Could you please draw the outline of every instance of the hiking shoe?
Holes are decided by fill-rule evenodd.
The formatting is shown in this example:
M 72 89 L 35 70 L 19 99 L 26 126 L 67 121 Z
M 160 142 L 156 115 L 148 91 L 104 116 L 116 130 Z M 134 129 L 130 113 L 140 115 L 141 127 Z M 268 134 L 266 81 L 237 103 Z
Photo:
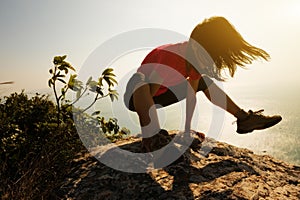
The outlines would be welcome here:
M 252 132 L 254 130 L 259 130 L 263 129 L 268 128 L 275 125 L 281 121 L 282 119 L 282 117 L 278 115 L 270 116 L 266 116 L 261 113 L 265 110 L 261 110 L 254 112 L 251 110 L 248 111 L 248 115 L 245 119 L 241 120 L 238 119 L 237 122 L 237 133 L 243 134 Z
M 165 129 L 160 129 L 160 131 L 156 134 L 151 137 L 147 138 L 143 138 L 142 141 L 142 152 L 146 153 L 147 152 L 152 152 L 160 149 L 167 145 L 172 139 L 173 138 L 169 135 L 168 131 L 164 130 Z

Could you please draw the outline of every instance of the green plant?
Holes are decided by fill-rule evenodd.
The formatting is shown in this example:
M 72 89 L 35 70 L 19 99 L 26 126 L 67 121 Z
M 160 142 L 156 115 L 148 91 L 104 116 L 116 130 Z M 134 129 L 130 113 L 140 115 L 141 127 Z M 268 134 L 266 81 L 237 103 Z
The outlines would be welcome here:
M 49 88 L 52 88 L 54 93 L 57 107 L 57 123 L 59 126 L 60 122 L 61 110 L 63 107 L 67 108 L 74 105 L 76 103 L 86 94 L 91 91 L 95 96 L 92 102 L 85 108 L 78 110 L 77 112 L 83 113 L 93 106 L 97 101 L 101 99 L 109 96 L 112 102 L 113 101 L 118 98 L 118 94 L 116 90 L 112 89 L 117 83 L 115 76 L 112 68 L 108 68 L 104 70 L 96 82 L 91 76 L 84 85 L 82 81 L 77 79 L 77 74 L 71 74 L 68 81 L 66 81 L 67 75 L 70 70 L 75 72 L 75 68 L 71 64 L 65 60 L 67 56 L 65 55 L 63 56 L 55 56 L 53 60 L 54 65 L 49 71 L 51 77 L 48 81 Z M 66 95 L 69 89 L 76 93 L 76 99 L 72 102 L 66 99 Z M 57 83 L 59 82 L 64 85 L 61 87 L 60 94 L 57 90 Z M 106 83 L 106 88 L 104 83 Z
M 57 112 L 56 107 L 52 101 L 50 101 L 46 95 L 36 95 L 30 98 L 22 91 L 20 94 L 14 93 L 0 100 L 0 130 L 0 198 L 6 195 L 10 196 L 6 199 L 35 199 L 30 197 L 35 194 L 36 197 L 47 190 L 53 188 L 68 169 L 67 163 L 71 161 L 78 152 L 85 149 L 82 145 L 72 121 L 72 118 L 64 121 L 58 128 L 56 122 L 56 116 Z M 65 116 L 71 116 L 71 111 L 63 111 Z
M 10 166 L 11 177 L 17 177 L 21 172 L 18 170 L 22 164 L 21 160 L 25 159 L 28 156 L 27 151 L 40 151 L 43 145 L 36 145 L 44 143 L 45 136 L 48 134 L 48 131 L 42 131 L 48 128 L 53 120 L 53 114 L 55 114 L 54 106 L 52 102 L 47 100 L 47 96 L 35 96 L 30 99 L 23 92 L 19 94 L 15 93 L 8 97 L 4 98 L 4 103 L 0 104 L 0 150 L 0 155 L 7 165 Z
M 118 123 L 118 120 L 115 118 L 109 118 L 109 120 L 107 121 L 102 117 L 98 116 L 97 119 L 98 123 L 99 123 L 102 130 L 106 136 L 111 142 L 115 142 L 120 139 L 125 138 L 123 137 L 131 133 L 130 132 L 130 131 L 124 127 L 120 130 Z
M 59 126 L 62 121 L 72 118 L 72 116 L 66 116 L 65 114 L 71 112 L 61 112 L 64 111 L 70 111 L 70 108 L 72 108 L 73 117 L 77 119 L 76 122 L 82 121 L 84 122 L 80 124 L 81 128 L 87 126 L 83 123 L 88 123 L 89 125 L 88 130 L 100 128 L 105 135 L 112 141 L 115 141 L 125 136 L 129 131 L 123 132 L 117 123 L 117 119 L 111 118 L 107 121 L 102 117 L 100 115 L 100 111 L 95 111 L 91 116 L 83 115 L 85 111 L 91 108 L 97 101 L 106 97 L 110 97 L 111 101 L 118 100 L 118 92 L 112 88 L 118 83 L 113 72 L 113 68 L 106 68 L 99 77 L 95 80 L 90 76 L 84 85 L 80 79 L 79 81 L 76 74 L 71 74 L 68 81 L 66 81 L 67 75 L 70 70 L 75 72 L 75 68 L 71 64 L 65 60 L 67 56 L 65 55 L 63 56 L 55 56 L 53 60 L 54 66 L 48 71 L 52 76 L 48 81 L 49 87 L 53 89 L 55 97 L 57 110 L 57 125 Z M 90 94 L 91 91 L 94 95 L 92 102 L 84 108 L 79 109 L 74 106 L 83 96 Z M 77 94 L 75 100 L 71 101 L 66 98 L 67 92 L 71 90 Z M 62 85 L 59 93 L 57 90 L 57 84 L 59 81 Z

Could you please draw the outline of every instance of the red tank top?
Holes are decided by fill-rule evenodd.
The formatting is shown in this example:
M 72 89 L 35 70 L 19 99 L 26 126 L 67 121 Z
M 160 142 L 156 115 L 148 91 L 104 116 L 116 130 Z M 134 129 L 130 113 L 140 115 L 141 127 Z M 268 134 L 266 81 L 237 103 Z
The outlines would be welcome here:
M 163 80 L 163 81 L 160 87 L 155 96 L 158 96 L 163 93 L 167 91 L 169 86 L 174 86 L 181 83 L 183 81 L 188 77 L 193 80 L 200 79 L 202 75 L 193 68 L 188 72 L 186 65 L 186 59 L 185 59 L 188 42 L 182 42 L 184 43 L 170 44 L 164 45 L 156 48 L 149 53 L 145 58 L 140 66 L 137 71 L 143 73 L 146 77 L 150 77 L 154 70 Z

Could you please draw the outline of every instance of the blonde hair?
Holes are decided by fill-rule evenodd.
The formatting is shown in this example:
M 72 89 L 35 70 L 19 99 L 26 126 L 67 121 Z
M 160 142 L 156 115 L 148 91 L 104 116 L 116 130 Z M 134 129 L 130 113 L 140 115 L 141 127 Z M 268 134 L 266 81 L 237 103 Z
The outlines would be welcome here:
M 207 52 L 215 64 L 211 66 L 214 69 L 210 69 L 213 74 L 208 74 L 220 80 L 224 80 L 221 74 L 222 69 L 227 69 L 232 77 L 234 76 L 237 66 L 243 67 L 247 64 L 251 64 L 253 60 L 260 58 L 267 60 L 270 58 L 269 54 L 265 51 L 261 49 L 251 45 L 243 39 L 239 32 L 237 32 L 233 25 L 229 23 L 229 21 L 223 17 L 215 16 L 205 20 L 201 23 L 196 26 L 192 32 L 190 38 L 190 43 L 192 39 L 193 40 L 200 44 Z M 188 51 L 191 52 L 190 45 Z

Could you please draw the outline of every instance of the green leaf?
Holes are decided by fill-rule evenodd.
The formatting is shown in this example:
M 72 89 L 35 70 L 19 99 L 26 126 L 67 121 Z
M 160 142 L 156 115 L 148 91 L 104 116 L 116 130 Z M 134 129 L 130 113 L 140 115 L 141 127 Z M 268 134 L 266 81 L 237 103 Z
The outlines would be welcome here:
M 82 82 L 76 79 L 74 79 L 74 87 L 76 87 L 76 90 L 82 90 L 83 89 L 82 84 Z
M 96 111 L 91 114 L 93 116 L 101 114 L 100 113 L 100 111 Z
M 102 90 L 98 90 L 100 91 L 97 91 L 103 98 L 104 94 Z
M 116 95 L 118 95 L 118 92 L 115 90 L 110 90 L 110 93 Z
M 99 86 L 103 86 L 103 82 L 102 84 L 103 80 L 103 77 L 100 77 L 98 80 L 98 84 Z
M 118 100 L 118 95 L 114 94 L 113 94 L 116 100 Z
M 63 61 L 62 64 L 63 66 L 70 69 L 74 71 L 76 71 L 75 68 L 73 68 L 71 64 L 65 61 Z
M 103 76 L 113 71 L 113 69 L 112 68 L 108 68 L 106 69 L 102 72 L 102 74 Z
M 53 81 L 54 80 L 50 79 L 48 81 L 48 85 L 51 89 L 51 85 L 53 85 Z
M 110 120 L 114 122 L 116 125 L 118 121 L 118 119 L 117 118 L 110 118 Z
M 109 95 L 112 102 L 116 99 L 117 101 L 118 99 L 118 93 L 110 93 Z
M 70 79 L 74 79 L 78 76 L 75 74 L 74 74 L 70 76 Z
M 109 76 L 110 81 L 116 83 L 114 84 L 118 84 L 118 83 L 114 78 L 110 77 Z
M 68 75 L 68 69 L 66 67 L 64 70 L 66 75 L 67 73 Z
M 92 80 L 92 76 L 90 77 L 89 78 L 86 83 L 86 85 L 89 85 Z
M 63 56 L 55 56 L 53 60 L 53 63 L 56 65 L 58 65 L 62 63 L 63 61 L 67 56 L 65 55 Z
M 58 77 L 62 78 L 66 76 L 65 75 L 58 75 L 55 77 L 60 78 Z
M 108 74 L 103 75 L 103 77 L 116 77 L 116 75 L 112 73 L 108 73 Z
M 58 78 L 59 81 L 65 84 L 67 83 L 62 79 Z
M 109 78 L 110 77 L 106 77 L 104 76 L 103 78 L 110 87 L 112 84 Z
M 116 97 L 112 94 L 109 94 L 110 98 L 112 102 L 114 101 L 114 97 Z
M 113 73 L 108 73 L 103 76 L 110 76 L 115 77 L 117 76 Z
M 103 79 L 107 82 L 110 87 L 110 85 L 114 86 L 114 84 L 118 84 L 117 80 L 113 78 L 113 77 L 109 75 L 105 75 L 104 77 L 103 75 Z
M 75 68 L 70 65 L 69 66 L 68 68 L 74 71 L 76 71 Z
M 65 94 L 65 89 L 63 88 L 61 88 L 61 92 L 64 97 Z
M 96 92 L 97 88 L 97 86 L 90 86 L 89 91 L 94 92 Z
M 61 56 L 55 56 L 53 60 L 53 63 L 56 65 L 60 64 L 62 61 Z
M 68 87 L 73 90 L 74 90 L 76 78 L 78 76 L 75 74 L 73 75 L 71 75 L 68 82 Z
M 99 84 L 97 82 L 92 80 L 91 82 L 90 80 L 89 87 L 92 87 L 90 88 L 97 86 Z
M 68 70 L 66 66 L 62 65 L 61 65 L 57 68 L 60 70 L 64 70 L 65 74 L 69 73 L 68 72 Z
M 59 70 L 64 70 L 64 68 L 67 68 L 65 66 L 61 65 L 59 66 L 58 67 Z

